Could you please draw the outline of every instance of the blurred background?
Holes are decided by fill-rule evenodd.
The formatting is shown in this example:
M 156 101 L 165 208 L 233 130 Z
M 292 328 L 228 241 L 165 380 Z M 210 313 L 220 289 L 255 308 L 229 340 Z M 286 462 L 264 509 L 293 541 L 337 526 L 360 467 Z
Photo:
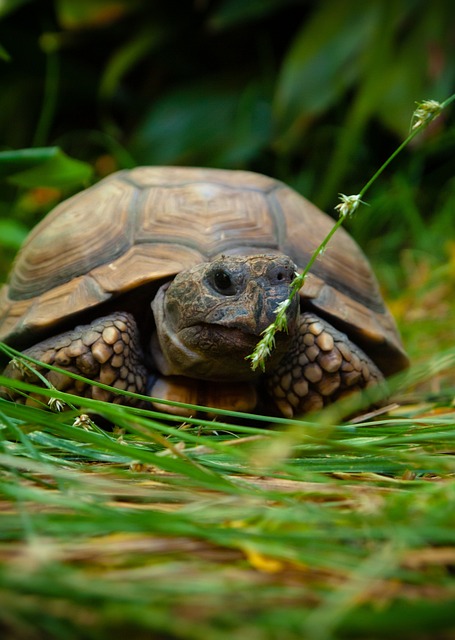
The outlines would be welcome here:
M 28 230 L 57 202 L 116 170 L 143 164 L 194 165 L 257 170 L 283 180 L 331 214 L 340 193 L 356 194 L 408 134 L 417 100 L 445 100 L 455 89 L 455 12 L 452 0 L 368 0 L 4 0 L 0 5 L 0 151 L 56 147 L 78 162 L 54 177 L 56 159 L 45 162 L 38 173 L 12 172 L 11 156 L 0 169 L 0 280 L 4 280 L 12 259 Z M 412 353 L 420 350 L 428 337 L 426 351 L 431 351 L 436 344 L 419 322 L 441 322 L 436 346 L 454 341 L 449 309 L 455 288 L 455 133 L 453 109 L 448 109 L 398 157 L 368 193 L 367 203 L 348 226 L 372 261 Z

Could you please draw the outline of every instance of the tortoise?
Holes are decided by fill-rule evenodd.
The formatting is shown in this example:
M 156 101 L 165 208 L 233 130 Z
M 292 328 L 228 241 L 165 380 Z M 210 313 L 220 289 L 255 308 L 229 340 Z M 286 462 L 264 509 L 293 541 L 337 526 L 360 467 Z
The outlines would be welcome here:
M 317 260 L 287 312 L 288 332 L 278 332 L 275 347 L 263 370 L 253 371 L 246 357 L 251 353 L 265 328 L 274 320 L 278 305 L 288 298 L 295 271 L 302 269 L 333 225 L 333 220 L 290 187 L 270 177 L 248 171 L 182 167 L 139 167 L 114 173 L 58 205 L 32 231 L 17 256 L 7 284 L 0 290 L 0 339 L 42 361 L 121 389 L 148 395 L 155 406 L 180 415 L 194 414 L 192 408 L 168 406 L 163 400 L 254 412 L 274 412 L 290 418 L 318 409 L 351 392 L 376 383 L 409 364 L 396 325 L 381 296 L 378 283 L 364 254 L 344 228 L 336 231 L 323 256 Z M 58 389 L 111 402 L 135 402 L 127 397 L 43 368 L 40 372 Z M 31 374 L 12 361 L 5 369 L 6 376 L 28 379 Z M 18 393 L 12 399 L 25 402 Z M 38 401 L 31 395 L 26 402 Z

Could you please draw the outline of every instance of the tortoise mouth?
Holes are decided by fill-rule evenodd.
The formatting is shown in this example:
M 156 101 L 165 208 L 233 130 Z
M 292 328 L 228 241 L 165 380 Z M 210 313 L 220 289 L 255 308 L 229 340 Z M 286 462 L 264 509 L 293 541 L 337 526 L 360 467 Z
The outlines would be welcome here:
M 219 363 L 220 367 L 227 367 L 231 361 L 233 368 L 238 370 L 246 365 L 249 370 L 251 365 L 246 363 L 245 358 L 253 352 L 261 336 L 251 331 L 234 327 L 228 327 L 224 325 L 204 323 L 198 323 L 183 330 L 181 336 L 186 345 L 198 352 L 204 354 L 204 358 L 213 362 L 214 358 L 223 358 Z M 275 337 L 275 346 L 270 355 L 269 365 L 280 360 L 288 348 L 291 339 L 288 333 L 278 332 Z
M 253 350 L 260 337 L 253 332 L 235 327 L 228 327 L 224 325 L 201 322 L 190 326 L 183 330 L 186 344 L 190 342 L 199 350 L 206 352 L 225 354 L 227 348 L 229 352 L 233 350 L 237 353 L 245 351 L 245 356 Z
M 254 380 L 262 373 L 258 370 L 254 371 L 246 357 L 252 353 L 259 339 L 257 335 L 239 328 L 207 323 L 198 323 L 179 331 L 179 341 L 185 345 L 188 365 L 182 373 L 190 377 L 206 380 L 229 381 L 243 381 Z M 288 334 L 282 334 L 265 366 L 272 366 L 280 360 L 288 346 Z

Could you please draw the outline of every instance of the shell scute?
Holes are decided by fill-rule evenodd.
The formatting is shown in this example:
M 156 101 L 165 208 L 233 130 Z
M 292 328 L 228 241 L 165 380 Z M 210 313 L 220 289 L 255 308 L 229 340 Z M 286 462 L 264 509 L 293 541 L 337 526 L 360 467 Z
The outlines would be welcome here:
M 132 242 L 132 222 L 130 214 L 131 188 L 125 188 L 126 185 L 112 181 L 102 185 L 102 183 L 71 198 L 57 206 L 31 233 L 16 259 L 9 283 L 9 296 L 16 300 L 35 297 L 74 278 L 88 273 L 95 267 L 123 254 Z M 115 203 L 115 215 L 113 215 L 113 203 Z
M 171 243 L 193 248 L 207 258 L 211 258 L 221 252 L 246 243 L 261 247 L 276 247 L 276 233 L 266 197 L 261 191 L 240 191 L 229 186 L 210 183 L 207 179 L 203 182 L 191 183 L 172 187 L 160 186 L 142 191 L 138 197 L 136 241 L 142 243 Z

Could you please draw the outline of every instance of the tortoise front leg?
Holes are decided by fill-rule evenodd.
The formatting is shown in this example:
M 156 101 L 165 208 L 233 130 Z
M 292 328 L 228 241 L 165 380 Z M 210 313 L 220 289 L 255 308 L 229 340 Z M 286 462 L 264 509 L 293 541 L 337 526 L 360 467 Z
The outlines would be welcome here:
M 300 320 L 299 331 L 291 349 L 267 381 L 268 391 L 281 413 L 286 417 L 291 418 L 314 410 L 318 410 L 351 392 L 368 387 L 383 380 L 383 375 L 371 359 L 344 334 L 333 327 L 326 321 L 311 313 L 302 313 Z
M 78 326 L 74 329 L 45 340 L 24 351 L 33 358 L 119 389 L 140 393 L 146 393 L 147 372 L 143 363 L 143 356 L 136 323 L 132 315 L 125 312 L 116 312 L 100 318 L 87 325 Z M 118 403 L 134 403 L 125 396 L 116 394 L 43 367 L 36 368 L 45 377 L 54 388 L 81 396 Z M 26 367 L 12 360 L 6 367 L 4 375 L 40 385 L 39 379 Z M 33 404 L 38 400 L 46 402 L 44 397 L 23 396 L 14 392 L 12 399 L 18 402 Z

